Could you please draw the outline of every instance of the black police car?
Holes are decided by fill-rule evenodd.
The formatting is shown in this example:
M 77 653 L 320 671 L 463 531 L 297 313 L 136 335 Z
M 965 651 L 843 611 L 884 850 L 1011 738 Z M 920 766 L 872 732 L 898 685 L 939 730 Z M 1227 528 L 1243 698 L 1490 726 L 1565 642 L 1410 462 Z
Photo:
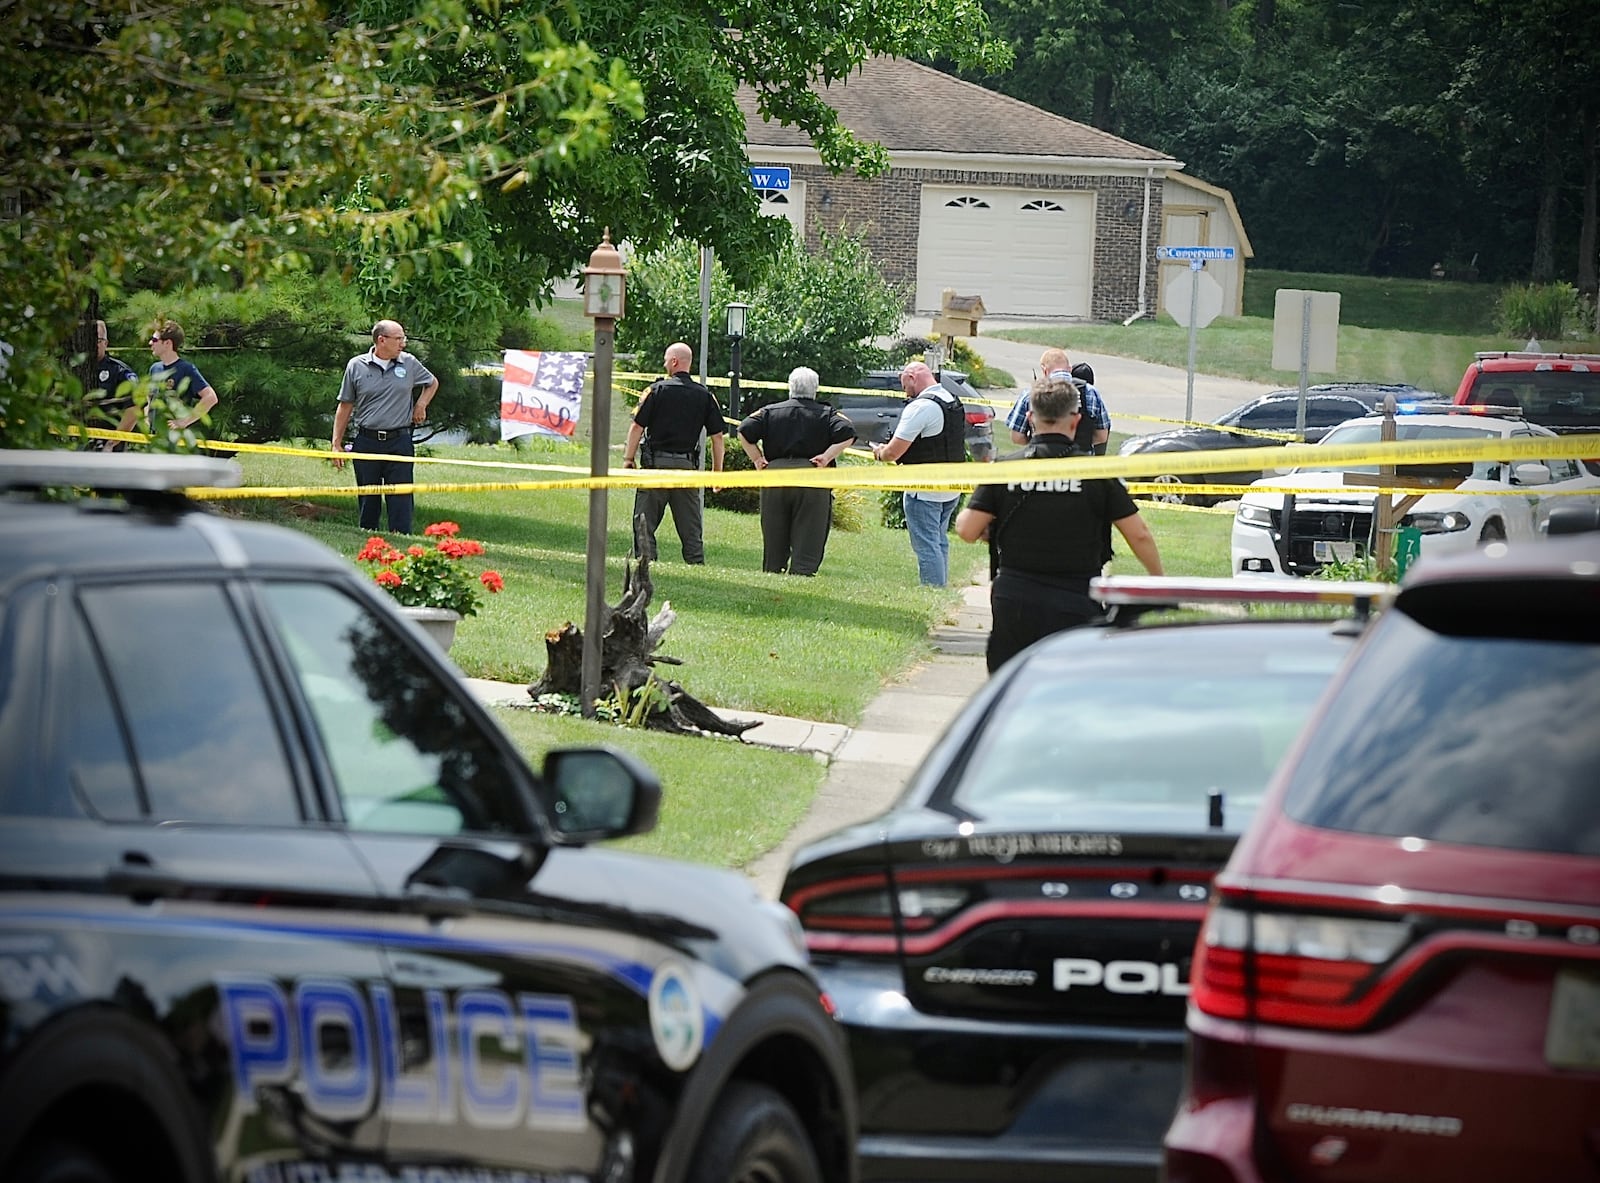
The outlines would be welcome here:
M 15 1183 L 370 1181 L 374 1183 L 852 1180 L 856 1117 L 843 1041 L 808 964 L 792 917 L 730 872 L 620 853 L 590 843 L 651 828 L 660 786 L 644 766 L 606 748 L 552 752 L 536 775 L 435 649 L 343 557 L 297 533 L 208 513 L 178 490 L 240 478 L 229 462 L 153 456 L 0 452 L 0 1140 L 0 1177 Z M 99 495 L 51 500 L 61 487 L 94 488 Z
M 1286 445 L 1294 436 L 1298 420 L 1299 394 L 1298 389 L 1275 391 L 1241 404 L 1207 425 L 1187 426 L 1150 434 L 1128 437 L 1119 450 L 1120 455 L 1171 454 L 1271 446 L 1275 442 Z M 1380 409 L 1386 396 L 1392 393 L 1400 401 L 1418 402 L 1440 397 L 1409 385 L 1343 382 L 1309 386 L 1306 395 L 1305 442 L 1317 442 L 1334 426 Z M 1146 479 L 1165 488 L 1151 499 L 1170 504 L 1213 504 L 1224 498 L 1184 492 L 1182 486 L 1193 483 L 1247 485 L 1264 475 L 1260 470 L 1217 472 L 1182 476 L 1158 471 Z
M 860 1100 L 862 1178 L 890 1180 L 1155 1180 L 1162 1136 L 1180 1095 L 1191 957 L 1214 877 L 1261 800 L 1271 772 L 1351 646 L 1358 618 L 1337 620 L 1240 619 L 1082 628 L 1046 638 L 1007 663 L 963 709 L 887 812 L 807 845 L 793 859 L 780 896 L 799 916 L 819 972 L 849 1035 Z M 1231 580 L 1103 580 L 1098 593 L 1120 607 L 1172 600 L 1368 600 L 1387 591 L 1370 583 L 1240 587 Z

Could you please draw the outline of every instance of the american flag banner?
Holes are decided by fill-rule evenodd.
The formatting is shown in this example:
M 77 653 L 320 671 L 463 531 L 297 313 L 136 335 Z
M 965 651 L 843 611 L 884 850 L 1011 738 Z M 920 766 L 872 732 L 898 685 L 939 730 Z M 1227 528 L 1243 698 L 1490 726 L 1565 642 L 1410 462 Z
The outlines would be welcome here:
M 580 414 L 582 389 L 589 355 L 582 352 L 550 352 L 505 350 L 500 409 L 501 433 L 503 441 L 530 434 L 539 434 L 571 439 Z

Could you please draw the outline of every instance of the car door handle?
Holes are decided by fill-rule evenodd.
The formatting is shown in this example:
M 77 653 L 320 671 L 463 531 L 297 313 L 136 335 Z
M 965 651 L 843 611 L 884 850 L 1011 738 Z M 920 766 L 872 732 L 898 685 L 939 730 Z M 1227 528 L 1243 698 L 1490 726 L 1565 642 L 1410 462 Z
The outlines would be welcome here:
M 474 899 L 470 892 L 459 887 L 416 881 L 406 884 L 405 895 L 408 905 L 429 918 L 460 917 L 471 914 L 474 910 Z
M 105 887 L 110 893 L 127 895 L 136 902 L 146 903 L 159 898 L 170 898 L 180 894 L 184 883 L 179 876 L 159 869 L 149 857 L 139 852 L 128 852 L 123 855 L 122 863 L 108 872 L 105 877 Z

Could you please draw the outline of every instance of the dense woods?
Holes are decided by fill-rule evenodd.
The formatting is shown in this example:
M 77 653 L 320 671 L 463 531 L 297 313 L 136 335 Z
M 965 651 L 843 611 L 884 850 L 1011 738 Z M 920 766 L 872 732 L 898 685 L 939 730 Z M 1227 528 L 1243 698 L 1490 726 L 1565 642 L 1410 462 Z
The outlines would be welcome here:
M 1457 278 L 1566 280 L 1593 294 L 1596 284 L 1597 141 L 1600 137 L 1600 4 L 1579 0 L 984 0 L 992 28 L 1012 44 L 1016 62 L 1004 71 L 965 70 L 961 76 L 1176 156 L 1195 176 L 1231 189 L 1253 240 L 1257 265 L 1294 270 L 1423 276 L 1437 263 Z

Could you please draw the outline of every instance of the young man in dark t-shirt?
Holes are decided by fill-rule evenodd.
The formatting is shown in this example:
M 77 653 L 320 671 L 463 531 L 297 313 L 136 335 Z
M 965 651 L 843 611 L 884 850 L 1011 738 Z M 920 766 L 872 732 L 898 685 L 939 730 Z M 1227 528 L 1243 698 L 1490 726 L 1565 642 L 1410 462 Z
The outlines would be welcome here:
M 1099 605 L 1088 596 L 1089 582 L 1111 557 L 1110 530 L 1114 525 L 1151 575 L 1163 574 L 1156 541 L 1119 479 L 1049 478 L 979 486 L 955 523 L 958 536 L 971 543 L 987 537 L 997 559 L 991 593 L 993 623 L 986 654 L 990 673 L 1040 638 L 1098 617 Z M 1002 459 L 1006 461 L 1086 455 L 1071 442 L 1079 419 L 1079 393 L 1071 381 L 1044 379 L 1029 391 L 1033 433 L 1029 446 Z

